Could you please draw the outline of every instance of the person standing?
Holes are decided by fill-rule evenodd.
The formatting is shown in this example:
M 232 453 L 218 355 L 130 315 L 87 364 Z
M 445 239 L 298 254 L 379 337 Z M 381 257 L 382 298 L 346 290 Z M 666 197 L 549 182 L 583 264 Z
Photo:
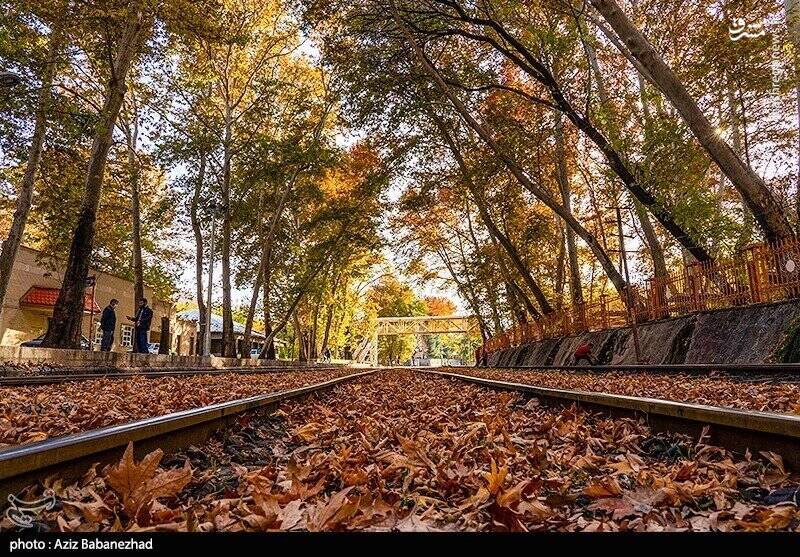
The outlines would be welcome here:
M 114 333 L 116 325 L 116 318 L 115 309 L 119 302 L 117 299 L 111 299 L 107 307 L 103 310 L 100 322 L 100 328 L 102 332 L 100 351 L 105 352 L 110 352 L 114 339 Z
M 135 317 L 128 316 L 129 320 L 134 322 L 134 347 L 133 351 L 139 353 L 148 353 L 149 344 L 148 339 L 153 315 L 153 311 L 148 305 L 147 299 L 143 298 L 140 302 L 138 310 Z

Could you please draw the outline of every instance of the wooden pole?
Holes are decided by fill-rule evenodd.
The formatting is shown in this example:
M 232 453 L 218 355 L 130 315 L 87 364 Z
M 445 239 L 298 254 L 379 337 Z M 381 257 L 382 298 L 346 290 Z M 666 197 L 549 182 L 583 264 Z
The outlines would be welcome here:
M 166 316 L 162 316 L 161 321 L 160 341 L 158 354 L 169 354 L 170 348 L 170 319 Z
M 95 295 L 96 283 L 96 276 L 92 276 L 87 279 L 91 281 L 92 289 L 92 295 L 91 293 L 92 303 L 90 313 L 89 340 L 89 350 L 94 352 L 94 333 L 93 329 L 94 317 Z

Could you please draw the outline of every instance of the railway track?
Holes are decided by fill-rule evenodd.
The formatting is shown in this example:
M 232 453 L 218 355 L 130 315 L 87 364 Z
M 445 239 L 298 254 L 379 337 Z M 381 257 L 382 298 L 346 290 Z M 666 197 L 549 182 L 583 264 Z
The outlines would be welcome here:
M 0 387 L 11 387 L 45 385 L 106 378 L 111 379 L 122 379 L 136 377 L 158 378 L 167 377 L 205 375 L 222 375 L 230 373 L 259 375 L 280 372 L 301 371 L 305 370 L 324 371 L 336 369 L 340 369 L 345 366 L 324 366 L 304 367 L 282 366 L 265 366 L 258 367 L 197 368 L 193 369 L 179 368 L 142 368 L 141 370 L 121 372 L 111 368 L 107 371 L 98 371 L 85 373 L 56 374 L 6 377 L 0 377 Z
M 200 445 L 216 431 L 225 427 L 242 427 L 243 422 L 237 421 L 242 413 L 251 411 L 272 412 L 284 401 L 304 396 L 371 375 L 377 370 L 369 370 L 307 386 L 165 415 L 0 450 L 0 495 L 4 503 L 8 495 L 53 474 L 66 483 L 80 477 L 92 463 L 116 462 L 129 442 L 133 442 L 137 460 L 158 447 L 167 453 L 179 452 L 191 445 Z M 455 382 L 468 382 L 495 390 L 517 391 L 539 399 L 545 407 L 577 404 L 588 410 L 599 411 L 612 416 L 643 416 L 652 432 L 666 431 L 700 436 L 708 425 L 706 443 L 724 447 L 736 453 L 770 451 L 781 454 L 787 465 L 796 470 L 800 465 L 800 416 L 741 411 L 715 407 L 604 393 L 562 390 L 471 376 L 459 373 L 457 368 L 411 368 L 414 372 Z M 354 404 L 353 399 L 370 394 L 369 388 L 361 387 L 356 393 L 337 395 L 341 399 L 353 402 L 352 408 L 370 408 L 369 404 Z M 426 391 L 421 382 L 411 377 L 405 385 Z M 346 411 L 339 402 L 331 407 L 334 412 Z M 393 369 L 383 371 L 389 384 Z M 450 393 L 464 392 L 463 387 L 455 386 Z M 392 428 L 384 425 L 385 436 Z M 272 443 L 268 435 L 262 442 Z M 503 400 L 495 395 L 495 403 Z
M 293 398 L 305 396 L 375 372 L 374 368 L 312 385 L 168 414 L 65 436 L 55 437 L 39 442 L 15 446 L 0 450 L 0 500 L 4 504 L 8 495 L 17 492 L 25 486 L 57 472 L 59 477 L 67 479 L 79 477 L 94 463 L 108 463 L 117 461 L 129 442 L 133 442 L 137 459 L 158 447 L 166 451 L 176 451 L 204 441 L 215 431 L 232 423 L 243 413 L 250 411 L 269 412 L 274 410 L 280 402 Z
M 366 369 L 362 372 L 299 388 L 257 396 L 169 414 L 8 448 L 0 451 L 0 496 L 4 502 L 8 494 L 16 492 L 23 487 L 54 473 L 64 479 L 79 477 L 93 462 L 107 463 L 117 461 L 128 442 L 134 442 L 137 458 L 159 447 L 165 451 L 176 451 L 204 441 L 215 431 L 233 423 L 241 413 L 254 410 L 267 412 L 274 410 L 281 401 L 310 394 L 373 373 L 376 369 Z M 522 392 L 538 398 L 547 404 L 560 405 L 575 404 L 615 416 L 643 417 L 654 432 L 688 433 L 696 438 L 705 433 L 708 442 L 742 454 L 746 452 L 771 451 L 781 454 L 787 465 L 796 470 L 800 469 L 800 416 L 740 410 L 658 399 L 593 392 L 550 388 L 472 376 L 457 372 L 458 368 L 409 368 L 422 373 L 477 384 L 495 389 Z M 156 377 L 168 374 L 187 375 L 206 373 L 224 374 L 232 370 L 196 371 L 161 371 L 157 373 L 114 374 L 113 377 L 143 375 Z M 270 373 L 269 368 L 255 368 L 241 371 L 247 373 Z M 71 375 L 68 380 L 77 380 Z
M 677 373 L 705 375 L 714 372 L 722 372 L 728 375 L 750 381 L 778 380 L 783 381 L 800 381 L 800 364 L 676 364 L 654 365 L 625 365 L 589 366 L 497 366 L 497 369 L 556 371 L 564 371 L 580 373 L 641 372 L 666 374 Z M 148 377 L 152 378 L 200 375 L 220 375 L 228 373 L 251 374 L 262 374 L 307 369 L 290 366 L 266 366 L 260 367 L 194 368 L 143 368 L 139 370 L 122 372 L 114 368 L 103 369 L 99 368 L 91 372 L 5 377 L 0 377 L 0 387 L 29 386 L 54 384 L 103 378 L 114 379 L 122 379 L 134 377 Z M 339 368 L 343 366 L 315 366 L 311 369 L 322 371 Z
M 763 451 L 772 451 L 782 455 L 785 462 L 795 470 L 800 470 L 800 416 L 795 415 L 741 410 L 659 399 L 594 392 L 550 388 L 472 376 L 454 372 L 452 368 L 433 368 L 427 369 L 413 368 L 425 373 L 477 384 L 497 389 L 509 390 L 526 393 L 553 404 L 560 405 L 574 404 L 608 413 L 614 416 L 643 417 L 653 431 L 685 433 L 697 438 L 705 432 L 709 442 L 739 453 Z

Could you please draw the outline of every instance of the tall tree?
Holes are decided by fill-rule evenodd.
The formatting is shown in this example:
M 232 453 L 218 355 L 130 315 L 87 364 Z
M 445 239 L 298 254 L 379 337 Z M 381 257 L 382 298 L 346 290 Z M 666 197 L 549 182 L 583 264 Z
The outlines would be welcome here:
M 84 308 L 84 296 L 94 237 L 96 219 L 108 153 L 113 139 L 113 133 L 125 93 L 127 75 L 152 25 L 153 15 L 147 0 L 133 0 L 126 4 L 120 24 L 120 39 L 116 46 L 116 53 L 110 65 L 110 78 L 105 90 L 105 100 L 98 116 L 85 185 L 83 202 L 74 234 L 61 288 L 55 306 L 51 323 L 43 342 L 43 347 L 78 348 L 80 344 L 81 320 Z
M 556 173 L 563 207 L 566 212 L 572 213 L 571 193 L 569 183 L 562 114 L 558 111 L 555 116 Z M 570 288 L 571 297 L 573 304 L 579 305 L 583 303 L 583 298 L 575 235 L 573 229 L 567 226 L 565 235 L 567 259 L 569 268 Z
M 0 317 L 17 252 L 22 240 L 32 203 L 37 172 L 39 168 L 51 105 L 53 84 L 65 39 L 65 29 L 68 3 L 62 1 L 57 8 L 48 41 L 47 55 L 41 77 L 35 115 L 35 122 L 24 173 L 17 195 L 14 214 L 9 231 L 0 251 Z
M 794 236 L 794 231 L 782 207 L 765 183 L 734 151 L 720 136 L 680 80 L 614 0 L 590 0 L 591 4 L 602 16 L 626 46 L 633 58 L 640 64 L 643 72 L 673 104 L 700 143 L 742 196 L 768 240 L 775 240 Z

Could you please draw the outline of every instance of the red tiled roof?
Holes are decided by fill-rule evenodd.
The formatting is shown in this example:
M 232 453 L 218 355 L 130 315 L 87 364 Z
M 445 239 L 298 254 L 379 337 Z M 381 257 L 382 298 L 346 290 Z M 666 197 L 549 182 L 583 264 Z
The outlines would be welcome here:
M 20 305 L 26 305 L 42 307 L 54 307 L 58 297 L 60 290 L 56 288 L 33 286 L 21 297 L 19 301 Z M 88 313 L 92 312 L 92 308 L 96 314 L 100 311 L 100 307 L 93 301 L 90 292 L 86 292 L 84 299 L 84 311 Z

